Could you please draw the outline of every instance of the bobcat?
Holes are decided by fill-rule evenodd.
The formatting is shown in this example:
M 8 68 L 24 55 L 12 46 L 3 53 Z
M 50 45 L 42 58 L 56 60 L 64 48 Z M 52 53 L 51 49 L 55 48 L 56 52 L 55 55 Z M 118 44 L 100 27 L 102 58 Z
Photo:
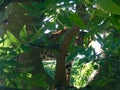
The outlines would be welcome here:
M 55 44 L 52 46 L 53 45 L 49 46 L 51 45 L 45 46 L 43 48 L 43 45 L 41 49 L 40 47 L 40 56 L 42 60 L 47 60 L 45 61 L 51 60 L 55 60 L 56 58 L 56 53 L 58 52 L 56 52 L 59 48 L 59 44 L 55 42 L 59 42 L 56 40 L 58 40 L 60 36 L 65 35 L 63 34 L 67 31 L 65 30 L 61 30 L 55 33 L 52 33 L 50 37 L 49 35 L 49 40 L 50 38 L 49 42 L 50 41 Z M 70 78 L 71 74 L 72 62 L 74 60 L 71 60 L 71 62 L 69 62 L 65 64 L 66 72 L 66 80 L 69 84 L 70 82 Z M 85 36 L 86 32 L 80 32 L 76 38 L 74 44 L 72 44 L 76 46 L 79 45 L 83 46 L 84 34 Z M 67 57 L 69 53 L 65 56 Z M 41 42 L 42 44 L 42 41 Z

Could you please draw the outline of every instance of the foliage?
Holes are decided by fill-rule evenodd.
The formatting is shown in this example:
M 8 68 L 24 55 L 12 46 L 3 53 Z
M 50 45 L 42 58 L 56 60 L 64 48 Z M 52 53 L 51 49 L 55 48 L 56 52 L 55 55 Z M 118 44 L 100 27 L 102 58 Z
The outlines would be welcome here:
M 105 65 L 106 68 L 102 71 L 101 80 L 98 80 L 96 83 L 97 86 L 105 86 L 110 83 L 117 82 L 118 82 L 119 78 L 118 79 L 119 73 L 119 68 L 115 68 L 120 66 L 119 65 L 120 58 L 119 56 L 120 52 L 119 48 L 120 49 L 119 34 L 120 33 L 116 33 L 114 30 L 115 29 L 112 29 L 113 31 L 110 32 L 108 36 L 103 39 L 101 39 L 103 38 L 99 36 L 99 38 L 98 38 L 100 43 L 103 44 L 102 47 L 105 53 L 105 58 L 103 59 L 99 62 L 101 66 L 101 67 Z M 107 74 L 106 72 L 107 70 Z
M 56 62 L 55 61 L 51 62 L 49 62 L 43 61 L 43 64 L 46 71 L 53 79 L 55 75 L 55 68 Z
M 0 67 L 1 65 L 0 70 L 0 74 L 2 75 L 1 78 L 4 78 L 6 81 L 6 85 L 10 85 L 11 84 L 11 86 L 17 86 L 17 84 L 13 83 L 12 84 L 13 80 L 13 79 L 17 78 L 18 74 L 17 76 L 16 67 L 17 65 L 17 67 L 21 67 L 21 66 L 18 62 L 14 61 L 16 60 L 17 53 L 21 52 L 17 49 L 10 46 L 9 45 L 9 40 L 7 39 L 3 39 L 0 46 L 0 54 L 1 52 L 0 59 Z M 10 81 L 12 82 L 10 83 L 9 84 Z
M 28 46 L 26 46 L 27 41 L 28 37 L 26 34 L 26 27 L 25 25 L 21 31 L 20 30 L 20 35 L 21 41 L 20 41 L 10 32 L 8 30 L 6 35 L 5 33 L 5 38 L 3 39 L 1 39 L 0 44 L 1 42 L 0 47 L 0 75 L 1 73 L 0 79 L 4 79 L 4 82 L 6 86 L 16 88 L 14 87 L 18 88 L 22 88 L 21 80 L 22 81 L 22 83 L 23 81 L 26 86 L 27 84 L 26 89 L 28 89 L 32 86 L 39 86 L 45 88 L 49 86 L 44 82 L 45 78 L 44 74 L 39 74 L 34 76 L 33 77 L 31 73 L 28 73 L 31 71 L 30 67 L 26 67 L 28 68 L 24 69 L 25 67 L 25 65 L 21 64 L 17 61 L 20 54 L 22 54 L 26 52 L 28 52 L 28 51 L 27 47 L 30 47 Z
M 90 61 L 90 63 L 85 63 L 87 64 L 84 63 L 78 66 L 78 61 L 76 61 L 73 65 L 72 72 L 72 76 L 71 80 L 72 84 L 78 88 L 83 87 L 85 87 L 87 84 L 89 80 L 89 78 L 93 71 L 94 70 L 93 65 Z
M 1 68 L 0 74 L 4 76 L 0 78 L 5 78 L 7 87 L 8 86 L 14 86 L 20 88 L 20 80 L 28 81 L 26 85 L 31 85 L 29 82 L 32 82 L 32 85 L 37 85 L 39 84 L 44 87 L 48 87 L 47 86 L 44 82 L 45 77 L 43 76 L 45 75 L 39 75 L 32 78 L 28 77 L 30 75 L 29 70 L 18 74 L 15 69 L 24 67 L 20 64 L 16 62 L 16 57 L 21 53 L 28 52 L 31 45 L 38 45 L 39 48 L 41 44 L 41 41 L 44 45 L 48 46 L 52 44 L 52 45 L 56 44 L 48 40 L 51 33 L 60 30 L 64 30 L 62 29 L 67 28 L 69 29 L 76 25 L 80 27 L 81 31 L 87 31 L 87 33 L 84 37 L 83 44 L 83 46 L 73 46 L 76 37 L 73 37 L 73 43 L 70 44 L 68 48 L 68 52 L 71 53 L 66 57 L 66 62 L 69 62 L 73 60 L 78 55 L 82 55 L 83 57 L 84 58 L 79 58 L 78 63 L 77 65 L 75 62 L 73 69 L 77 70 L 73 72 L 72 81 L 75 85 L 79 87 L 82 86 L 83 88 L 87 82 L 88 77 L 92 72 L 94 69 L 98 69 L 98 67 L 97 67 L 92 64 L 88 65 L 88 68 L 86 65 L 87 63 L 94 62 L 98 63 L 101 67 L 107 63 L 108 63 L 107 70 L 109 72 L 107 72 L 103 70 L 105 74 L 103 75 L 101 80 L 97 82 L 98 85 L 103 86 L 111 82 L 115 82 L 118 78 L 117 70 L 119 73 L 119 69 L 118 68 L 115 72 L 116 67 L 114 66 L 119 66 L 117 63 L 113 64 L 116 60 L 117 61 L 119 62 L 120 56 L 119 58 L 120 52 L 120 44 L 119 40 L 120 30 L 120 4 L 118 0 L 47 0 L 43 3 L 33 2 L 31 2 L 29 7 L 23 4 L 19 4 L 29 12 L 25 14 L 33 17 L 37 17 L 39 21 L 35 23 L 36 26 L 34 34 L 28 35 L 26 30 L 26 26 L 23 26 L 23 27 L 19 34 L 20 40 L 17 39 L 11 32 L 7 31 L 7 37 L 5 36 L 3 40 L 0 41 L 1 45 L 0 50 L 0 70 Z M 89 45 L 89 38 L 94 41 L 98 41 L 101 45 L 102 49 L 103 52 L 100 53 L 96 53 L 93 47 Z M 56 42 L 60 45 L 66 33 L 61 36 L 60 36 L 58 41 Z M 76 7 L 80 5 L 84 5 L 87 7 L 82 11 L 80 10 Z M 87 18 L 87 24 L 84 20 L 79 14 L 79 12 L 85 16 L 89 16 Z M 54 78 L 53 70 L 54 66 L 53 65 L 52 71 L 50 70 L 46 71 Z M 49 69 L 53 64 L 49 66 L 44 63 L 44 67 Z M 104 59 L 101 60 L 101 57 L 102 53 L 106 54 L 105 55 Z M 45 34 L 46 29 L 50 31 L 50 33 Z M 3 3 L 4 0 L 0 0 L 0 4 Z M 16 78 L 17 83 L 13 82 Z M 36 79 L 41 78 L 38 80 Z M 109 3 L 109 8 L 108 6 Z M 32 80 L 35 79 L 37 80 Z
M 84 87 L 87 83 L 89 79 L 89 78 L 92 73 L 94 69 L 94 67 L 93 69 L 94 64 L 90 62 L 91 63 L 85 63 L 87 64 L 84 63 L 80 65 L 78 64 L 79 62 L 79 60 L 75 60 L 73 66 L 72 65 L 72 70 L 71 77 L 72 75 L 71 80 L 71 84 L 77 87 L 77 88 Z M 43 61 L 44 67 L 46 71 L 47 72 L 48 72 L 51 77 L 54 78 L 55 74 L 54 71 L 55 73 L 55 66 L 56 62 L 52 61 L 54 62 L 51 62 Z
M 109 13 L 116 14 L 120 15 L 120 12 L 119 14 L 120 10 L 120 6 L 116 4 L 113 0 L 107 0 L 107 2 L 103 0 L 97 0 L 96 3 L 98 6 L 98 8 L 104 11 Z M 109 3 L 109 7 L 107 6 Z M 103 3 L 104 3 L 104 4 L 103 5 Z M 114 10 L 114 8 L 115 8 L 115 9 Z

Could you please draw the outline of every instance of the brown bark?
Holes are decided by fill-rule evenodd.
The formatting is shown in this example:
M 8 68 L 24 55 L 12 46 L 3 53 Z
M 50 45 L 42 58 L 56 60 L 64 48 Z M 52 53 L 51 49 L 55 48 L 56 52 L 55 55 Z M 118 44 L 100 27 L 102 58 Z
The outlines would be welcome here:
M 57 88 L 57 86 L 62 88 L 60 89 L 63 90 L 62 86 L 63 87 L 67 85 L 64 84 L 68 84 L 66 80 L 65 64 L 65 60 L 67 53 L 67 49 L 70 44 L 71 41 L 74 36 L 77 35 L 78 31 L 79 31 L 79 27 L 75 26 L 71 29 L 69 30 L 68 31 L 65 36 L 60 48 L 59 53 L 56 60 L 57 60 L 56 66 L 55 77 L 55 84 Z M 77 12 L 82 19 L 84 23 L 87 23 L 89 19 L 89 16 L 83 13 L 80 12 L 84 11 L 83 12 L 87 9 L 86 8 L 84 5 L 77 4 L 77 8 L 76 6 L 77 10 Z M 83 45 L 83 42 L 82 43 Z
M 79 29 L 77 26 L 75 27 L 71 28 L 73 29 L 68 30 L 68 32 L 66 32 L 66 34 L 60 48 L 59 53 L 56 59 L 57 61 L 56 65 L 55 78 L 55 87 L 61 87 L 61 90 L 63 90 L 63 87 L 67 86 L 65 85 L 66 83 L 66 77 L 65 64 L 65 60 L 67 53 L 67 49 L 70 44 L 72 39 L 74 36 L 75 35 L 78 33 Z

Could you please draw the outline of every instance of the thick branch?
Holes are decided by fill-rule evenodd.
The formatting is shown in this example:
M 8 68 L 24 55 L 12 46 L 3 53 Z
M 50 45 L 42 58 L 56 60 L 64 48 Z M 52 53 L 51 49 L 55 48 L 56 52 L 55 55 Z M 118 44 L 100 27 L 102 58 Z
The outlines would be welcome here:
M 65 64 L 65 60 L 67 53 L 67 49 L 70 44 L 72 39 L 74 36 L 75 35 L 78 33 L 79 29 L 78 27 L 73 27 L 70 31 L 69 29 L 65 36 L 62 44 L 61 45 L 59 53 L 56 59 L 57 59 L 56 67 L 55 78 L 55 82 L 56 86 L 62 87 L 65 83 L 66 81 L 66 77 Z
M 79 29 L 76 25 L 75 27 L 74 27 L 67 32 L 66 36 L 65 36 L 62 44 L 60 49 L 62 52 L 63 54 L 63 51 L 66 55 L 67 53 L 67 48 L 70 44 L 73 37 L 78 33 Z

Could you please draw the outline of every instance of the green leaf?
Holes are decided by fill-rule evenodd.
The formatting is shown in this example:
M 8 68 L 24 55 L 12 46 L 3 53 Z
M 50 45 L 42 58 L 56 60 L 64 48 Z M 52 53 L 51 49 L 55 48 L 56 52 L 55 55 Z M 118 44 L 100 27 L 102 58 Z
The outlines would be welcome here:
M 50 30 L 55 30 L 56 29 L 56 25 L 55 27 L 56 23 L 52 22 L 46 22 L 45 27 L 46 27 Z
M 33 76 L 31 80 L 33 86 L 39 86 L 45 88 L 49 86 L 45 83 L 45 78 L 46 78 L 44 74 L 40 74 Z
M 24 52 L 28 52 L 30 49 L 30 47 L 26 45 L 23 45 L 22 43 L 21 47 Z
M 20 6 L 27 10 L 31 12 L 34 12 L 35 10 L 35 8 L 29 6 L 21 3 L 19 3 Z
M 24 25 L 19 34 L 20 38 L 23 42 L 27 42 L 28 41 L 28 37 L 26 29 L 26 25 Z
M 120 15 L 120 6 L 115 3 L 111 0 L 97 0 L 97 2 L 96 0 L 97 8 L 102 10 L 102 11 L 114 14 Z
M 0 39 L 0 43 L 2 43 L 7 39 L 5 38 L 1 40 Z
M 57 15 L 57 19 L 60 25 L 61 24 L 63 26 L 68 26 L 68 27 L 72 26 L 72 22 L 71 22 L 69 17 L 67 13 L 65 13 L 62 11 L 60 12 L 62 13 Z
M 77 46 L 73 46 L 73 44 L 71 44 L 67 49 L 67 51 L 71 53 L 76 52 L 80 54 L 84 54 L 85 50 L 85 48 L 79 45 Z
M 48 8 L 52 7 L 56 4 L 54 3 L 58 0 L 47 0 L 44 2 L 44 6 L 46 6 Z M 51 2 L 52 2 L 52 3 L 51 4 Z
M 30 42 L 32 42 L 36 40 L 40 37 L 44 35 L 44 30 L 40 29 L 31 37 Z
M 87 57 L 83 57 L 85 58 L 80 59 L 78 63 L 78 65 L 82 65 L 81 64 L 90 62 L 90 61 Z
M 74 23 L 79 26 L 79 27 L 84 28 L 86 27 L 85 23 L 84 23 L 78 14 L 70 13 L 70 18 L 72 21 Z
M 102 36 L 101 36 L 98 34 L 96 34 L 97 38 L 96 39 L 99 43 L 99 44 L 103 45 L 103 40 Z
M 77 52 L 73 52 L 75 53 L 71 53 L 68 57 L 67 55 L 66 62 L 69 62 L 73 60 L 77 54 Z
M 8 38 L 12 44 L 17 45 L 17 46 L 21 44 L 20 43 L 19 41 L 11 32 L 7 31 L 7 34 Z
M 86 54 L 86 58 L 87 57 L 91 56 L 91 54 L 93 50 L 94 49 L 90 46 L 87 50 L 85 56 Z
M 13 49 L 14 48 L 4 47 L 0 47 L 0 50 L 7 51 L 12 51 Z
M 90 20 L 91 19 L 92 20 L 95 16 L 106 17 L 108 17 L 108 13 L 102 11 L 98 9 L 97 8 L 94 12 L 94 14 L 91 14 Z

